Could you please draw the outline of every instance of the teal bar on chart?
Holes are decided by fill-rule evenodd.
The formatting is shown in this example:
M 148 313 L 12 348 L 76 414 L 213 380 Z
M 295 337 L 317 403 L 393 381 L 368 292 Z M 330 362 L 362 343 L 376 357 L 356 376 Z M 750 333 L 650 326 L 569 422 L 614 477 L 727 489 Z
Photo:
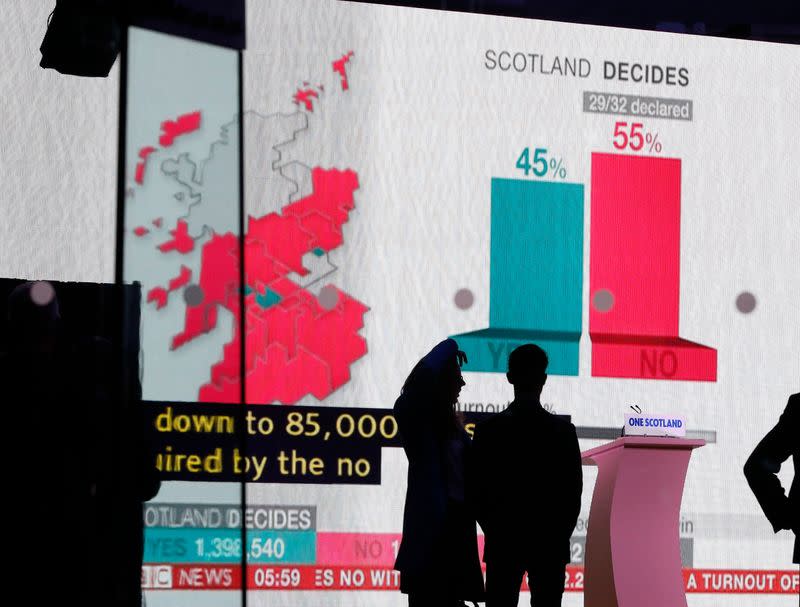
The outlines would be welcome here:
M 498 178 L 491 178 L 490 315 L 488 328 L 452 336 L 467 355 L 468 361 L 462 370 L 481 372 L 505 372 L 508 353 L 523 343 L 535 343 L 546 351 L 550 362 L 547 373 L 558 375 L 578 375 L 579 361 L 579 343 L 582 327 L 584 187 L 580 184 Z
M 153 527 L 145 529 L 144 563 L 241 563 L 241 530 L 234 528 L 209 529 L 205 528 L 168 528 Z M 312 530 L 283 531 L 273 530 L 248 530 L 246 535 L 247 559 L 249 563 L 275 563 L 310 564 L 316 562 L 316 532 Z

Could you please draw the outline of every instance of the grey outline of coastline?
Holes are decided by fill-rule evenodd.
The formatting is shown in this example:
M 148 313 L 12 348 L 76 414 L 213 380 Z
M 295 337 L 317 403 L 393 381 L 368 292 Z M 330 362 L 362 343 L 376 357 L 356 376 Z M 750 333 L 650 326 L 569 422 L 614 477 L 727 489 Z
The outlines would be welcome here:
M 246 209 L 249 215 L 262 216 L 270 212 L 281 213 L 283 206 L 313 193 L 313 186 L 311 182 L 311 168 L 298 161 L 285 161 L 283 157 L 285 148 L 296 143 L 299 133 L 307 131 L 309 127 L 307 115 L 299 110 L 288 114 L 278 112 L 264 115 L 254 110 L 249 110 L 244 113 L 245 119 L 245 161 L 255 155 L 246 153 L 251 148 L 248 144 L 248 133 L 252 133 L 252 129 L 247 128 L 248 119 L 258 119 L 265 123 L 276 119 L 298 121 L 302 124 L 291 128 L 291 135 L 287 140 L 277 136 L 278 141 L 269 147 L 276 153 L 270 164 L 270 171 L 295 186 L 284 197 L 278 196 L 272 198 L 278 200 L 278 204 L 267 205 L 255 213 L 251 213 L 248 207 L 252 208 L 256 201 L 262 201 L 264 197 L 256 195 L 247 195 L 254 179 L 248 179 L 248 173 L 253 174 L 258 171 L 245 171 L 246 192 Z M 304 168 L 308 175 L 291 175 L 298 166 Z
M 312 171 L 311 167 L 300 161 L 291 161 L 280 167 L 280 174 L 288 180 L 296 184 L 296 191 L 290 197 L 289 204 L 313 194 L 313 188 Z M 295 172 L 295 175 L 291 176 L 287 172 Z
M 206 201 L 207 171 L 219 157 L 220 146 L 229 146 L 232 140 L 238 145 L 238 138 L 231 139 L 230 135 L 238 124 L 238 117 L 220 127 L 220 138 L 211 143 L 208 156 L 202 160 L 200 167 L 185 153 L 162 161 L 160 168 L 164 175 L 181 184 L 188 192 L 190 201 L 186 209 L 186 214 L 179 217 L 188 223 L 190 237 L 196 240 L 212 235 L 217 232 L 210 222 L 193 221 L 193 212 L 197 216 L 197 210 L 207 210 L 203 207 L 194 208 Z M 285 195 L 274 197 L 278 199 L 272 208 L 260 212 L 258 217 L 273 211 L 279 214 L 285 206 L 313 193 L 312 168 L 301 161 L 284 159 L 285 150 L 297 141 L 299 132 L 307 131 L 309 127 L 307 114 L 299 110 L 290 114 L 276 113 L 264 115 L 252 110 L 244 111 L 245 129 L 245 162 L 256 155 L 246 153 L 249 148 L 247 136 L 253 130 L 246 127 L 248 118 L 258 118 L 264 121 L 279 119 L 299 120 L 303 125 L 291 130 L 291 137 L 269 146 L 275 154 L 270 166 L 272 176 L 279 176 L 292 186 Z M 323 279 L 337 271 L 338 267 L 330 262 L 329 253 L 319 257 L 308 251 L 303 257 L 303 265 L 309 272 L 305 277 L 291 271 L 286 277 L 317 295 L 322 286 Z M 248 189 L 247 170 L 245 176 L 245 195 Z M 236 146 L 221 151 L 233 152 Z M 351 368 L 359 361 L 354 361 L 350 366 Z M 182 197 L 175 195 L 180 203 Z M 232 174 L 238 175 L 238 171 L 231 171 Z M 199 227 L 200 233 L 194 236 Z M 246 194 L 245 203 L 249 202 Z M 235 232 L 235 228 L 227 231 Z
M 125 202 L 125 223 L 130 226 L 143 225 L 149 229 L 149 234 L 138 238 L 131 230 L 125 233 L 125 274 L 131 279 L 140 280 L 143 288 L 140 364 L 144 398 L 163 398 L 169 400 L 196 400 L 198 387 L 210 381 L 210 368 L 222 355 L 224 346 L 233 336 L 225 321 L 216 333 L 206 333 L 184 346 L 179 357 L 172 356 L 172 337 L 185 326 L 185 303 L 180 294 L 184 289 L 177 289 L 169 294 L 167 305 L 159 310 L 153 302 L 146 301 L 146 294 L 155 286 L 166 288 L 170 280 L 177 276 L 181 266 L 187 266 L 192 272 L 193 281 L 198 283 L 203 245 L 211 238 L 208 230 L 193 238 L 195 245 L 193 250 L 185 254 L 174 251 L 163 252 L 157 246 L 171 239 L 168 233 L 186 213 L 187 202 L 191 201 L 191 190 L 156 168 L 168 159 L 174 150 L 160 148 L 153 152 L 143 183 L 134 188 L 134 197 Z M 157 217 L 162 219 L 161 226 L 152 227 L 152 221 Z M 175 381 L 185 377 L 188 381 Z
M 230 164 L 238 165 L 237 143 L 232 146 L 226 137 L 215 141 L 211 144 L 209 156 L 204 159 L 200 167 L 189 157 L 188 153 L 182 153 L 176 158 L 164 160 L 161 165 L 163 173 L 189 189 L 191 200 L 187 207 L 186 214 L 179 218 L 187 223 L 189 235 L 194 238 L 208 228 L 213 233 L 238 232 L 236 213 L 227 212 L 219 200 L 230 199 L 230 190 L 238 190 L 238 170 L 236 166 L 226 167 L 226 161 Z M 209 173 L 221 171 L 223 176 L 219 179 L 209 178 Z M 231 163 L 232 158 L 237 161 Z
M 212 187 L 213 179 L 209 180 L 207 171 L 214 167 L 222 146 L 228 146 L 234 140 L 229 135 L 238 124 L 238 118 L 234 117 L 232 121 L 220 126 L 220 137 L 211 144 L 209 154 L 199 166 L 185 153 L 179 154 L 177 158 L 166 159 L 161 164 L 161 171 L 188 189 L 191 201 L 187 207 L 187 214 L 179 218 L 187 221 L 190 236 L 194 238 L 202 234 L 204 228 L 208 228 L 212 232 L 235 232 L 234 225 L 226 225 L 225 221 L 204 221 L 204 215 L 215 212 L 209 206 L 194 208 L 209 198 L 207 188 Z M 292 137 L 287 139 L 281 134 L 270 148 L 278 156 L 272 159 L 269 177 L 279 177 L 287 182 L 288 190 L 272 197 L 273 203 L 266 209 L 261 209 L 259 216 L 271 211 L 280 212 L 281 208 L 304 194 L 304 190 L 310 189 L 310 169 L 301 163 L 296 164 L 305 168 L 309 174 L 305 180 L 302 175 L 292 175 L 298 168 L 293 161 L 282 165 L 283 159 L 282 149 L 296 141 L 298 133 L 308 129 L 308 117 L 300 111 L 288 114 L 278 113 L 263 115 L 251 110 L 244 113 L 245 120 L 256 118 L 267 122 L 288 120 L 302 123 L 299 125 L 287 125 Z M 247 134 L 253 131 L 252 127 L 245 132 L 245 160 L 256 155 L 246 153 L 249 148 Z M 245 184 L 246 193 L 253 180 L 246 179 Z M 236 145 L 224 151 L 231 153 L 235 150 Z M 246 174 L 257 171 L 246 171 Z M 197 214 L 202 210 L 202 215 Z

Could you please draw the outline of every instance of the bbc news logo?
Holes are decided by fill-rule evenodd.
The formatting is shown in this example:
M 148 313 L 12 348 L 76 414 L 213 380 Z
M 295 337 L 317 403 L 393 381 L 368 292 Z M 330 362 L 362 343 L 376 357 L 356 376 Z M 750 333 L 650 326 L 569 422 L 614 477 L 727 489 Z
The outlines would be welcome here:
M 142 574 L 141 587 L 144 589 L 169 589 L 173 587 L 172 565 L 144 565 L 142 568 Z

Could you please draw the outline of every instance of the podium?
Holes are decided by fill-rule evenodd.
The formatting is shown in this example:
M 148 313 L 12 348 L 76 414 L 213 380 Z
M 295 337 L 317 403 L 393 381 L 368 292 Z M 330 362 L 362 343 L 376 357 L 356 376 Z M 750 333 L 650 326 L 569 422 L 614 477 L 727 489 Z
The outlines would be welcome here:
M 692 450 L 706 444 L 703 440 L 635 436 L 622 438 L 582 453 L 582 464 L 598 466 L 598 475 L 592 499 L 586 545 L 584 576 L 584 605 L 590 607 L 683 607 L 687 605 L 681 567 L 679 528 L 680 507 L 685 477 Z

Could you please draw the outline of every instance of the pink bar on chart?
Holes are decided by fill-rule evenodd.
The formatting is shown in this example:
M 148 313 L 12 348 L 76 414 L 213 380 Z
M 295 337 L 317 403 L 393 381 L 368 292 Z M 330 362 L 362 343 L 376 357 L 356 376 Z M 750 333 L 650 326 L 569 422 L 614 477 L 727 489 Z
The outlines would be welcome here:
M 592 376 L 705 381 L 717 381 L 717 353 L 715 349 L 681 338 L 679 332 L 680 311 L 681 197 L 681 160 L 677 159 L 593 152 L 591 186 L 590 292 L 590 334 L 592 341 Z
M 317 563 L 321 565 L 364 565 L 393 567 L 401 537 L 400 533 L 357 533 L 317 532 Z
M 681 338 L 609 336 L 594 334 L 592 338 L 592 375 L 598 377 L 609 377 L 697 381 L 716 381 L 717 371 L 717 350 Z
M 402 537 L 400 533 L 317 532 L 317 564 L 324 565 L 351 566 L 374 566 L 393 567 Z M 479 534 L 477 538 L 478 544 L 478 553 L 482 557 L 485 543 L 483 534 Z
M 592 298 L 600 290 L 607 290 L 613 295 L 613 307 L 604 313 L 590 306 L 590 331 L 603 334 L 677 336 L 679 326 L 681 161 L 677 159 L 594 153 L 592 157 L 591 196 L 591 238 L 590 281 Z

